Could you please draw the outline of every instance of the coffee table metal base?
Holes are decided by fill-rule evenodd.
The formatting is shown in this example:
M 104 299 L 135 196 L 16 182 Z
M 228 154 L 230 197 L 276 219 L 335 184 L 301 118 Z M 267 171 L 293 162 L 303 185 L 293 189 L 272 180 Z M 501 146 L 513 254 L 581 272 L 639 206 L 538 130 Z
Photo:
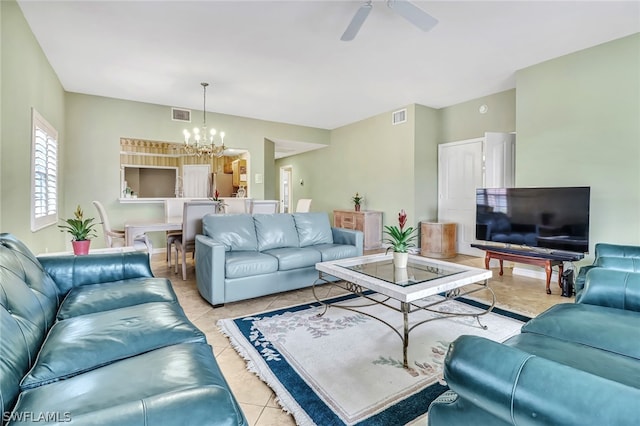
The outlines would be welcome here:
M 400 307 L 394 306 L 389 302 L 395 299 L 371 291 L 360 285 L 343 280 L 334 281 L 324 278 L 330 275 L 319 271 L 319 278 L 312 284 L 312 290 L 314 297 L 325 309 L 317 316 L 323 316 L 327 311 L 329 306 L 352 311 L 369 317 L 382 323 L 395 332 L 402 341 L 403 349 L 403 366 L 408 369 L 407 351 L 409 343 L 409 333 L 418 326 L 433 321 L 452 317 L 467 316 L 474 317 L 482 330 L 488 327 L 480 322 L 480 317 L 489 313 L 493 310 L 496 300 L 495 294 L 488 284 L 488 280 L 468 285 L 463 288 L 457 288 L 445 293 L 442 300 L 423 305 L 416 302 L 409 303 L 400 301 Z M 492 299 L 490 305 L 482 312 L 470 314 L 448 312 L 436 309 L 437 306 L 454 299 L 472 294 L 484 290 L 489 291 Z M 340 305 L 327 303 L 319 298 L 316 293 L 316 285 L 330 284 L 343 289 L 360 297 L 363 303 L 345 305 Z M 382 305 L 403 315 L 403 327 L 400 329 L 384 320 L 359 309 L 375 305 Z M 420 310 L 435 313 L 439 315 L 410 325 L 409 315 Z M 374 295 L 383 296 L 382 299 L 375 299 Z

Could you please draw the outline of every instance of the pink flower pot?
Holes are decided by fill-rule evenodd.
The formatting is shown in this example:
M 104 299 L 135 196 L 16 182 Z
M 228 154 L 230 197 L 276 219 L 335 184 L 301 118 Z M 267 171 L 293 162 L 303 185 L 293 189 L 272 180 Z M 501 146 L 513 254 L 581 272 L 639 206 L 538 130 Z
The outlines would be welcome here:
M 84 240 L 80 241 L 72 241 L 73 250 L 75 255 L 87 255 L 89 251 L 90 244 L 91 240 Z

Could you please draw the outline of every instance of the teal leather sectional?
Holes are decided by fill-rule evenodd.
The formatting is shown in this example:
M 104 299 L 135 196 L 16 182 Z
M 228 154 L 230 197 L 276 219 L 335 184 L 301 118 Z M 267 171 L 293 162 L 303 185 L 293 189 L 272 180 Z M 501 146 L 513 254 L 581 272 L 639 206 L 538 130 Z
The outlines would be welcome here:
M 248 214 L 208 215 L 203 218 L 203 235 L 196 235 L 196 277 L 198 289 L 203 298 L 215 306 L 227 303 L 310 286 L 318 278 L 315 263 L 363 255 L 363 232 L 331 227 L 327 213 L 314 212 L 287 214 Z
M 595 259 L 592 265 L 588 265 L 581 267 L 575 282 L 575 287 L 576 299 L 579 300 L 583 288 L 584 288 L 587 272 L 594 268 L 603 268 L 621 270 L 632 272 L 640 272 L 640 246 L 605 243 L 597 243 L 595 247 Z
M 444 376 L 450 390 L 432 403 L 429 409 L 428 422 L 430 426 L 483 425 L 637 425 L 640 420 L 640 273 L 593 267 L 586 275 L 585 284 L 579 302 L 555 305 L 523 326 L 520 333 L 502 344 L 474 336 L 461 336 L 451 344 L 444 361 Z
M 153 277 L 147 255 L 143 253 L 125 253 L 76 256 L 35 257 L 24 244 L 10 234 L 0 234 L 0 402 L 2 406 L 2 425 L 51 424 L 140 426 L 167 425 L 247 425 L 246 420 L 222 374 L 203 333 L 187 319 L 168 280 Z

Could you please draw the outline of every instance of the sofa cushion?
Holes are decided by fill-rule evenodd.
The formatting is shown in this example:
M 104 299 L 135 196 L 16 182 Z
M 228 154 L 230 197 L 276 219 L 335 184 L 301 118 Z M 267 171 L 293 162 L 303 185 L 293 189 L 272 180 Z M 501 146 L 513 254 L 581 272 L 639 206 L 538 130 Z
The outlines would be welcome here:
M 310 247 L 312 249 L 318 251 L 321 255 L 321 262 L 329 261 L 358 256 L 358 252 L 356 247 L 351 245 L 331 244 L 318 244 Z
M 272 273 L 278 271 L 278 261 L 275 257 L 255 251 L 231 251 L 226 253 L 225 266 L 225 273 L 226 279 L 235 278 Z
M 204 216 L 203 220 L 203 230 L 204 234 L 210 237 L 216 242 L 225 246 L 225 251 L 256 251 L 258 247 L 255 227 L 253 217 L 248 214 L 212 214 Z
M 258 250 L 261 251 L 286 247 L 299 247 L 298 235 L 293 217 L 288 214 L 255 214 L 253 217 L 257 236 Z
M 317 263 L 321 261 L 321 253 L 312 247 L 308 248 L 283 248 L 268 250 L 263 253 L 273 256 L 278 260 L 279 270 L 283 271 L 313 266 Z
M 206 342 L 204 334 L 187 320 L 178 303 L 160 303 L 150 303 L 97 313 L 84 315 L 57 322 L 50 331 L 38 355 L 36 362 L 28 374 L 23 379 L 20 387 L 24 390 L 71 377 L 110 363 L 166 346 L 186 342 Z
M 87 285 L 77 287 L 70 291 L 64 300 L 58 312 L 57 318 L 60 320 L 86 314 L 104 311 L 151 302 L 176 302 L 177 298 L 168 279 L 160 278 L 136 278 L 116 282 Z
M 300 247 L 305 247 L 318 244 L 333 244 L 333 237 L 327 213 L 295 213 L 293 215 L 299 238 Z
M 219 368 L 213 359 L 211 346 L 203 343 L 189 343 L 166 347 L 110 364 L 71 378 L 28 390 L 22 393 L 14 411 L 22 413 L 70 413 L 74 424 L 113 425 L 207 425 L 212 424 L 242 426 L 247 424 Z
M 637 312 L 580 303 L 576 304 L 565 303 L 555 305 L 527 323 L 522 328 L 522 332 L 535 333 L 610 351 L 618 354 L 640 359 L 640 345 L 636 342 L 640 341 L 640 316 Z

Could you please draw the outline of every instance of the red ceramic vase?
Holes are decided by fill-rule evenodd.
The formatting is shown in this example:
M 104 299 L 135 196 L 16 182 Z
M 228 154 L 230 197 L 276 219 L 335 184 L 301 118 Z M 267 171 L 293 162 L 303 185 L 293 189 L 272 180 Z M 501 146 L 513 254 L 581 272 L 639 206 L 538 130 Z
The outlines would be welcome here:
M 360 209 L 361 205 L 357 204 L 356 206 L 355 204 L 355 211 L 360 211 Z

